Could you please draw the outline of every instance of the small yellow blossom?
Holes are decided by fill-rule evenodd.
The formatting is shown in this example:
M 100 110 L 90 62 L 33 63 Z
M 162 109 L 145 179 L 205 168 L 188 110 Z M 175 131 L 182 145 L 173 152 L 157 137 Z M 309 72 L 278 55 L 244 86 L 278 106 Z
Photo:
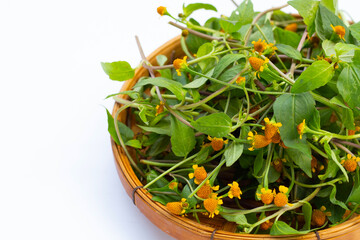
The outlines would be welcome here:
M 189 31 L 185 29 L 181 31 L 183 32 L 180 34 L 184 37 L 187 37 L 189 33 Z
M 167 13 L 167 11 L 166 7 L 161 6 L 157 8 L 157 10 L 158 14 L 162 16 Z
M 211 145 L 214 150 L 217 151 L 221 150 L 223 147 L 224 143 L 227 144 L 228 144 L 228 139 L 224 140 L 221 138 L 215 138 L 217 137 L 211 138 L 213 137 L 208 136 L 208 141 L 209 139 L 211 141 Z
M 179 186 L 178 182 L 174 181 L 172 181 L 169 185 L 169 189 L 175 190 L 174 189 L 178 188 L 178 184 Z
M 280 186 L 279 187 L 279 193 L 276 194 L 274 200 L 274 204 L 279 207 L 282 207 L 286 205 L 287 204 L 292 205 L 288 203 L 288 198 L 286 194 L 288 192 L 288 188 L 282 185 Z
M 304 118 L 303 122 L 300 123 L 297 127 L 297 131 L 300 136 L 300 139 L 302 139 L 302 135 L 303 136 L 306 125 L 305 123 L 305 119 Z
M 186 200 L 185 198 L 182 198 L 180 202 L 170 202 L 166 204 L 167 209 L 172 213 L 176 215 L 182 215 L 186 213 L 186 209 L 188 209 L 189 205 Z
M 269 59 L 267 58 L 264 60 L 260 58 L 256 57 L 250 57 L 249 60 L 250 64 L 254 70 L 256 70 L 255 76 L 256 75 L 260 74 L 258 73 L 261 72 L 262 72 L 267 65 L 266 65 L 269 61 Z
M 195 178 L 194 181 L 196 184 L 200 184 L 207 176 L 207 173 L 204 167 L 198 167 L 198 165 L 196 164 L 191 167 L 195 170 L 194 171 L 193 173 L 189 173 L 189 175 L 188 175 L 190 179 Z
M 261 194 L 257 193 L 256 194 L 258 198 L 260 198 L 263 203 L 267 205 L 272 203 L 273 199 L 274 199 L 275 191 L 274 189 L 273 191 L 269 189 L 262 188 L 261 190 Z
M 264 135 L 260 135 L 255 132 L 255 136 L 251 131 L 248 133 L 248 137 L 247 140 L 251 140 L 251 145 L 253 146 L 249 148 L 250 151 L 254 151 L 253 150 L 258 148 L 262 148 L 270 144 L 271 143 L 271 139 L 266 138 Z
M 214 214 L 218 215 L 220 213 L 219 210 L 220 206 L 224 203 L 223 202 L 221 199 L 221 197 L 217 197 L 217 194 L 213 193 L 212 195 L 211 193 L 211 197 L 205 200 L 204 201 L 204 207 L 209 213 L 209 217 L 212 218 L 216 215 Z
M 265 130 L 265 137 L 269 139 L 272 139 L 276 134 L 280 132 L 279 129 L 283 125 L 279 122 L 280 123 L 273 122 L 275 121 L 270 121 L 269 118 L 266 117 L 264 120 L 265 122 L 265 126 L 261 129 Z M 276 143 L 280 142 L 280 138 L 279 140 L 277 135 L 275 141 L 277 141 Z
M 331 23 L 331 27 L 335 33 L 339 36 L 339 38 L 344 40 L 345 42 L 345 38 L 344 37 L 346 32 L 344 27 L 339 25 L 335 26 L 334 27 Z
M 188 66 L 187 61 L 186 63 L 187 56 L 184 56 L 183 59 L 179 59 L 179 58 L 174 60 L 173 63 L 173 67 L 174 67 L 176 71 L 178 76 L 181 76 L 181 70 L 182 70 Z
M 285 27 L 285 30 L 292 31 L 292 32 L 296 32 L 297 31 L 297 27 L 298 27 L 297 23 L 292 23 L 288 25 Z
M 210 182 L 208 179 L 205 184 L 198 190 L 196 194 L 197 194 L 198 197 L 205 199 L 209 198 L 211 194 L 212 194 L 214 190 L 215 191 L 219 190 L 219 186 L 211 186 Z
M 265 231 L 272 227 L 273 224 L 274 223 L 269 220 L 268 220 L 264 222 L 260 225 L 260 229 Z
M 314 209 L 312 213 L 311 224 L 312 225 L 316 227 L 320 227 L 324 225 L 326 221 L 328 216 L 331 216 L 331 212 L 325 212 L 327 207 L 323 206 L 319 209 Z
M 352 156 L 349 154 L 347 154 L 347 158 L 346 160 L 342 160 L 341 163 L 347 171 L 352 172 L 354 172 L 356 169 L 358 165 L 358 163 L 360 160 L 360 158 L 358 157 Z
M 234 180 L 232 184 L 228 184 L 229 187 L 230 185 L 230 189 L 228 193 L 229 198 L 233 199 L 232 198 L 234 197 L 240 199 L 241 199 L 241 196 L 242 192 L 240 188 L 239 189 L 239 184 L 236 182 Z
M 157 116 L 164 111 L 164 102 L 160 101 L 160 104 L 156 106 L 156 112 L 155 116 Z
M 240 85 L 244 85 L 245 81 L 246 83 L 246 78 L 241 76 L 239 76 L 236 80 L 236 84 Z
M 265 40 L 258 39 L 260 40 L 256 41 L 258 42 L 252 41 L 252 43 L 254 46 L 254 51 L 253 49 L 254 53 L 256 51 L 260 54 L 264 53 L 263 52 L 267 47 L 267 42 L 266 44 Z
M 286 159 L 280 159 L 279 158 L 275 159 L 272 163 L 272 164 L 274 168 L 277 172 L 282 172 L 283 166 L 283 161 Z

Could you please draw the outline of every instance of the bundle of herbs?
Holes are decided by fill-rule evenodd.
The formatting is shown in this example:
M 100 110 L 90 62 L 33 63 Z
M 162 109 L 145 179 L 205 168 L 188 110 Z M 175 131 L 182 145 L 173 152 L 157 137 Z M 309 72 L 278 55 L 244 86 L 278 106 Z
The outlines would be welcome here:
M 184 54 L 182 58 L 170 59 L 162 55 L 157 56 L 158 65 L 154 66 L 147 61 L 137 40 L 142 59 L 140 66 L 148 69 L 150 77 L 141 77 L 132 90 L 109 95 L 121 106 L 113 117 L 108 111 L 109 131 L 114 141 L 124 149 L 135 171 L 154 201 L 162 203 L 172 214 L 191 217 L 199 221 L 198 216 L 221 217 L 238 225 L 238 232 L 253 233 L 269 233 L 273 235 L 300 234 L 337 225 L 356 215 L 359 211 L 360 197 L 359 149 L 360 127 L 360 39 L 360 23 L 350 25 L 338 8 L 335 0 L 292 0 L 287 3 L 299 11 L 299 17 L 281 12 L 285 5 L 259 13 L 254 12 L 252 1 L 244 0 L 230 16 L 212 17 L 202 25 L 190 17 L 193 12 L 201 9 L 217 11 L 213 5 L 200 3 L 184 5 L 182 13 L 175 17 L 164 7 L 158 7 L 157 12 L 172 19 L 171 25 L 182 30 L 181 44 Z M 123 81 L 133 77 L 135 70 L 125 60 L 111 63 L 102 63 L 102 67 L 112 80 Z M 130 109 L 136 120 L 136 128 L 132 129 L 118 120 L 119 112 Z M 119 98 L 119 94 L 128 95 L 128 99 Z

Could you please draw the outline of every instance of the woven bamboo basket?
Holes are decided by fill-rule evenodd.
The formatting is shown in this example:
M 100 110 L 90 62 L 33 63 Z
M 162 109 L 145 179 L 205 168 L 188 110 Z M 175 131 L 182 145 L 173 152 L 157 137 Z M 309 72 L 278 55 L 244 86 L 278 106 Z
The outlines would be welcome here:
M 166 207 L 159 203 L 151 201 L 151 194 L 141 188 L 142 184 L 135 174 L 125 153 L 121 147 L 111 140 L 112 148 L 114 154 L 115 162 L 120 179 L 127 193 L 142 213 L 154 224 L 168 234 L 177 239 L 190 240 L 188 239 L 204 240 L 215 239 L 219 240 L 254 239 L 261 239 L 265 240 L 274 239 L 287 239 L 291 240 L 300 239 L 327 239 L 360 240 L 360 216 L 350 219 L 344 223 L 331 228 L 299 236 L 292 235 L 278 236 L 273 236 L 262 234 L 256 235 L 235 233 L 236 227 L 235 223 L 228 222 L 219 216 L 212 219 L 205 217 L 200 217 L 201 224 L 194 220 L 189 218 L 176 216 L 167 211 Z M 180 35 L 167 42 L 151 54 L 147 59 L 152 64 L 156 65 L 156 56 L 160 54 L 167 56 L 168 59 L 182 57 L 184 54 L 180 45 Z M 121 90 L 122 91 L 130 90 L 141 76 L 148 76 L 148 71 L 142 67 L 136 70 L 134 78 L 125 82 Z M 122 111 L 118 120 L 130 126 L 136 131 L 134 121 L 134 117 L 128 114 L 128 111 Z M 116 103 L 113 109 L 113 116 L 121 105 Z M 126 100 L 126 95 L 119 95 Z

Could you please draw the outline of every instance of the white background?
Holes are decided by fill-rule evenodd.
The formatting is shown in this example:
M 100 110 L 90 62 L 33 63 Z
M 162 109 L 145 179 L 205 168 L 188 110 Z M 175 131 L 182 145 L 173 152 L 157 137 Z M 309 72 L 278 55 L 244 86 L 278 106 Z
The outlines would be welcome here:
M 134 68 L 139 64 L 140 58 L 134 39 L 135 34 L 139 36 L 146 55 L 168 40 L 181 32 L 168 25 L 169 18 L 159 16 L 156 12 L 156 8 L 161 5 L 166 6 L 169 12 L 176 14 L 181 11 L 182 1 L 174 0 L 160 1 L 138 0 L 127 1 L 115 0 L 91 1 L 93 0 L 31 1 L 1 0 L 0 5 L 0 111 L 0 239 L 122 239 L 126 240 L 145 239 L 172 239 L 147 220 L 133 204 L 121 185 L 115 167 L 107 127 L 105 108 L 112 109 L 113 101 L 103 99 L 109 94 L 114 93 L 120 89 L 122 83 L 110 81 L 100 66 L 100 61 L 111 61 L 128 60 Z M 218 8 L 218 13 L 201 11 L 193 15 L 202 21 L 211 16 L 229 15 L 235 7 L 230 0 L 207 0 Z M 340 0 L 340 8 L 346 10 L 358 21 L 360 17 L 358 12 L 359 6 L 355 0 Z M 271 7 L 283 5 L 286 1 L 282 0 L 254 0 L 255 10 L 261 11 Z M 186 4 L 198 1 L 184 0 Z M 289 7 L 285 11 L 295 12 Z

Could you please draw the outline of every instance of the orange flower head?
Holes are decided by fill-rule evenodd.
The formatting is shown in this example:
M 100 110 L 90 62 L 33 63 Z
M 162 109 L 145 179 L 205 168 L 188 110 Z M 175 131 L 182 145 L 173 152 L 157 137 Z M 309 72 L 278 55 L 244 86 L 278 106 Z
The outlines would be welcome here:
M 296 32 L 297 31 L 297 27 L 298 27 L 297 23 L 292 23 L 288 25 L 285 27 L 285 30 L 292 31 L 292 32 Z
M 162 16 L 167 13 L 167 11 L 166 7 L 161 6 L 157 8 L 157 10 L 158 14 Z
M 265 123 L 265 127 L 263 127 L 263 130 L 265 130 L 265 137 L 269 139 L 272 139 L 278 132 L 279 134 L 279 129 L 282 125 L 281 123 L 277 123 L 269 120 L 269 118 L 266 118 L 264 119 Z M 277 141 L 276 143 L 280 142 L 279 136 L 276 136 L 275 142 L 276 141 Z
M 181 215 L 185 214 L 186 210 L 189 206 L 189 204 L 187 203 L 185 198 L 182 198 L 180 202 L 170 202 L 166 204 L 167 209 L 172 213 L 176 215 Z
M 354 172 L 356 170 L 358 163 L 360 160 L 360 158 L 358 157 L 352 156 L 349 154 L 347 154 L 347 158 L 346 160 L 342 160 L 341 164 L 343 165 L 346 170 L 350 172 Z
M 263 40 L 259 39 L 257 42 L 253 41 L 252 42 L 253 46 L 254 44 L 254 51 L 253 49 L 254 53 L 256 51 L 260 54 L 262 54 L 265 49 L 267 48 L 267 44 L 266 44 L 265 40 Z
M 183 59 L 179 59 L 179 58 L 174 60 L 173 62 L 173 66 L 175 69 L 179 77 L 180 75 L 181 77 L 181 70 L 186 69 L 188 65 L 186 61 L 187 57 L 188 56 L 184 56 Z
M 320 227 L 324 225 L 326 221 L 326 216 L 324 212 L 320 210 L 316 209 L 314 211 L 313 209 L 311 223 L 313 226 Z
M 282 160 L 278 158 L 273 161 L 273 166 L 276 171 L 280 173 L 281 171 L 282 173 L 283 164 Z
M 216 215 L 214 214 L 218 215 L 220 211 L 219 210 L 220 207 L 223 203 L 224 202 L 220 199 L 222 198 L 217 197 L 217 194 L 213 194 L 215 193 L 211 194 L 211 197 L 204 200 L 204 207 L 209 213 L 209 217 L 212 218 Z
M 229 187 L 230 185 L 230 189 L 228 193 L 229 198 L 233 199 L 232 198 L 234 197 L 240 199 L 241 199 L 241 196 L 242 192 L 240 188 L 239 189 L 239 184 L 236 182 L 234 180 L 232 184 L 228 184 Z
M 288 188 L 282 185 L 280 185 L 279 188 L 279 193 L 276 194 L 274 200 L 274 204 L 279 207 L 282 207 L 286 205 L 287 203 L 288 205 L 288 198 L 286 194 L 288 192 Z
M 169 184 L 169 189 L 172 189 L 173 190 L 177 188 L 179 184 L 177 183 L 179 182 L 173 181 Z
M 305 119 L 304 118 L 303 122 L 300 123 L 297 127 L 297 131 L 300 136 L 300 139 L 302 139 L 302 135 L 303 136 L 306 125 L 305 123 Z
M 256 57 L 251 57 L 250 56 L 249 61 L 251 65 L 254 70 L 262 72 L 264 70 L 264 66 L 269 62 L 269 59 L 266 58 L 264 61 L 263 59 Z
M 253 150 L 258 148 L 262 148 L 270 144 L 271 143 L 271 139 L 269 139 L 262 135 L 258 135 L 255 131 L 255 136 L 251 131 L 248 133 L 248 137 L 247 140 L 251 140 L 251 143 L 252 147 L 251 147 L 247 150 L 253 151 Z
M 273 190 L 262 188 L 261 190 L 261 194 L 257 193 L 258 198 L 260 198 L 262 202 L 266 205 L 271 204 L 274 198 L 275 190 L 271 191 Z
M 211 138 L 213 137 L 208 136 L 208 140 L 212 141 L 211 142 L 211 145 L 214 150 L 217 151 L 221 150 L 223 147 L 224 143 L 226 144 L 228 143 L 228 139 L 224 140 L 221 138 L 215 138 L 217 137 Z
M 264 222 L 260 225 L 260 229 L 265 231 L 272 227 L 273 223 L 274 222 L 272 222 L 268 220 Z
M 339 25 L 335 26 L 334 27 L 331 23 L 331 27 L 335 33 L 339 36 L 339 38 L 344 40 L 345 42 L 345 38 L 344 37 L 346 32 L 344 27 Z
M 193 173 L 189 173 L 189 177 L 190 179 L 195 178 L 194 181 L 196 184 L 200 184 L 207 176 L 207 173 L 204 167 L 198 167 L 198 165 L 196 164 L 191 167 L 195 170 L 194 171 Z
M 244 85 L 246 81 L 246 78 L 241 76 L 239 76 L 236 80 L 236 84 L 240 85 Z
M 213 188 L 210 184 L 209 180 L 207 180 L 205 184 L 198 190 L 196 194 L 197 194 L 198 197 L 205 199 L 209 198 L 213 192 L 213 190 L 219 190 L 219 186 L 214 186 Z
M 164 112 L 164 102 L 160 101 L 160 104 L 156 106 L 156 112 L 155 116 L 157 116 L 163 112 Z

